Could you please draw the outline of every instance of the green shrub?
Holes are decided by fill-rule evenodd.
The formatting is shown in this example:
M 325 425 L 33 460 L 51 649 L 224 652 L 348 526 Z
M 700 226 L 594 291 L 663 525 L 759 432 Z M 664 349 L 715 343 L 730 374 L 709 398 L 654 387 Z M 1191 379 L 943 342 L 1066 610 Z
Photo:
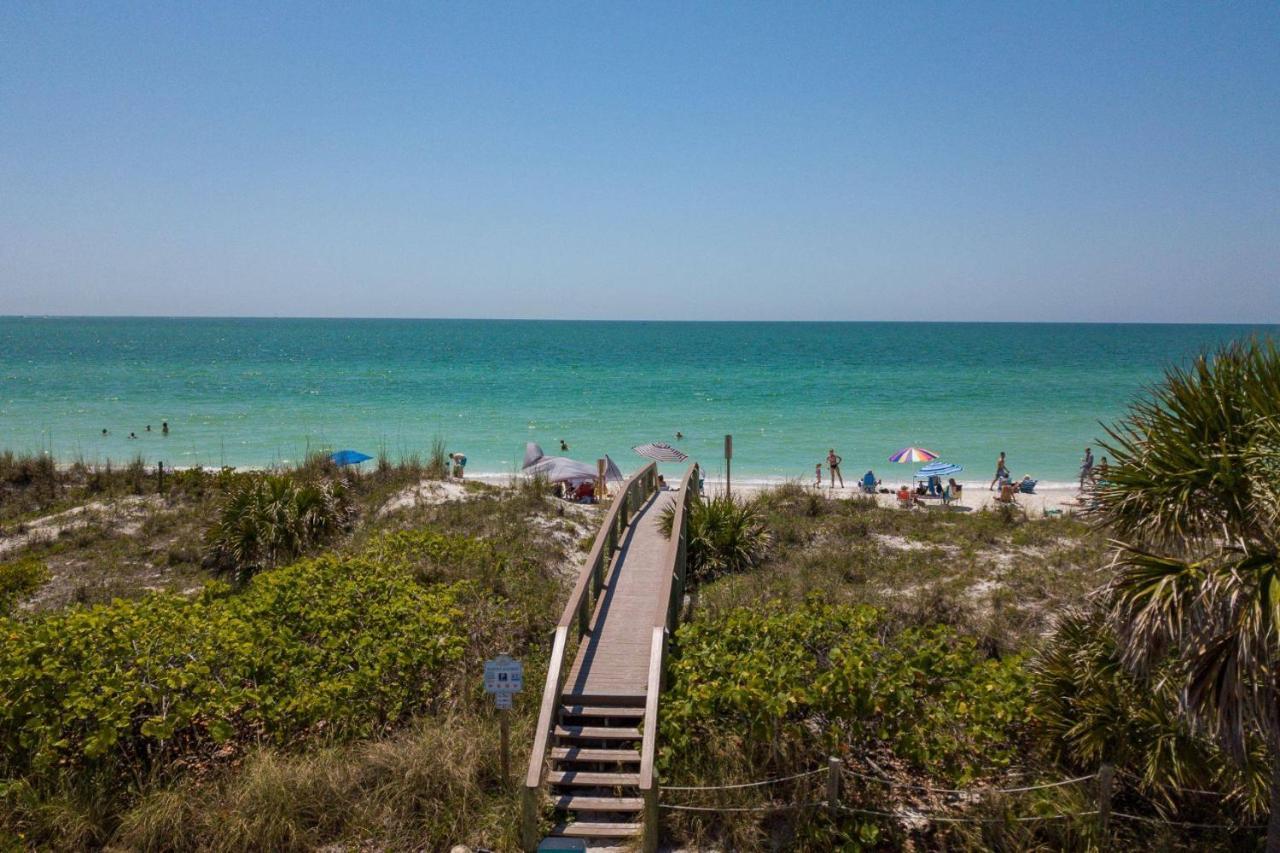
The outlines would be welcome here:
M 35 591 L 49 579 L 49 571 L 42 561 L 33 557 L 28 557 L 0 564 L 0 616 L 8 614 L 18 601 Z
M 691 578 L 703 580 L 727 573 L 746 570 L 759 564 L 769 552 L 773 539 L 763 515 L 753 502 L 743 502 L 722 495 L 707 499 L 699 496 L 691 502 L 687 510 L 688 536 L 688 570 Z M 662 530 L 669 538 L 674 522 L 675 504 L 673 499 L 660 513 L 659 520 Z
M 677 635 L 679 653 L 670 670 L 671 687 L 663 694 L 662 733 L 664 761 L 674 782 L 693 774 L 707 743 L 732 743 L 736 761 L 760 779 L 777 770 L 815 767 L 829 755 L 891 751 L 891 761 L 960 784 L 991 768 L 1009 765 L 1017 755 L 1028 718 L 1025 677 L 1018 658 L 990 659 L 970 640 L 941 627 L 913 628 L 891 635 L 880 613 L 873 608 L 829 605 L 813 597 L 796 610 L 772 606 L 736 609 L 717 619 L 687 624 Z
M 240 580 L 301 555 L 349 526 L 353 516 L 342 484 L 330 480 L 300 483 L 287 476 L 264 476 L 236 483 L 231 488 L 221 508 L 218 520 L 207 533 L 208 553 L 216 565 L 235 572 Z
M 21 777 L 38 786 L 65 771 L 136 774 L 164 759 L 205 751 L 231 739 L 285 744 L 314 731 L 336 737 L 367 736 L 430 706 L 444 694 L 445 671 L 462 657 L 468 638 L 458 599 L 476 592 L 467 584 L 427 589 L 400 567 L 384 567 L 366 559 L 308 559 L 256 578 L 238 595 L 214 584 L 196 599 L 160 594 L 24 621 L 0 620 L 0 690 L 0 780 Z

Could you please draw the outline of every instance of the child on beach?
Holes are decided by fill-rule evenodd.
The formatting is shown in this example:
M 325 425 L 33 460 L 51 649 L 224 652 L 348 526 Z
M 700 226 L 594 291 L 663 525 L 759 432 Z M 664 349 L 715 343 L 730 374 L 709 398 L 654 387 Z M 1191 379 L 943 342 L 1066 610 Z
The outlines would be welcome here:
M 820 488 L 822 481 L 822 462 L 816 464 L 815 469 L 815 486 Z

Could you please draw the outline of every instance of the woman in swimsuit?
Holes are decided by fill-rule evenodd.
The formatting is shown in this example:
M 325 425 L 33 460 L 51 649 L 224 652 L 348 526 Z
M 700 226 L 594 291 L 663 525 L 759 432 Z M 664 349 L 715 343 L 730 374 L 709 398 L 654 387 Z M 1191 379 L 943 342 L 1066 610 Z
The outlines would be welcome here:
M 836 479 L 839 478 L 840 487 L 843 488 L 843 480 L 840 465 L 842 461 L 842 457 L 838 456 L 832 447 L 829 451 L 827 461 L 830 471 L 830 488 L 834 488 Z

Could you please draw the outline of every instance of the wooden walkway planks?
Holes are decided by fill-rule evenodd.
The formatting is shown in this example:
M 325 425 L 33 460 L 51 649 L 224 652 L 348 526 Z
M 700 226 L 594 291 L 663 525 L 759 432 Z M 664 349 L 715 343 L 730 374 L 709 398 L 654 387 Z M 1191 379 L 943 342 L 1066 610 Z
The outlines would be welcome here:
M 626 531 L 585 637 L 561 693 L 568 700 L 583 697 L 625 698 L 642 699 L 647 690 L 653 626 L 661 623 L 667 604 L 659 599 L 663 582 L 673 569 L 668 560 L 670 542 L 659 530 L 658 517 L 673 496 L 671 492 L 657 492 L 635 516 Z

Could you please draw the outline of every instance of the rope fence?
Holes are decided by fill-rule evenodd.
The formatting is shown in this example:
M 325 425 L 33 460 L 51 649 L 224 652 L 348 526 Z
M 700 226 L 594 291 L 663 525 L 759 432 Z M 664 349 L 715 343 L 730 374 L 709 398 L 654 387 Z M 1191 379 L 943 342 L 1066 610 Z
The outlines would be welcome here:
M 983 787 L 961 788 L 943 788 L 896 780 L 884 775 L 870 774 L 854 770 L 833 756 L 826 767 L 766 780 L 715 786 L 661 786 L 662 791 L 702 792 L 739 790 L 771 786 L 827 774 L 827 798 L 791 803 L 774 803 L 757 806 L 704 806 L 659 802 L 659 808 L 671 811 L 711 813 L 771 813 L 819 808 L 846 813 L 929 823 L 979 824 L 1024 823 L 1095 818 L 1104 832 L 1111 818 L 1179 828 L 1215 830 L 1254 830 L 1264 828 L 1261 824 L 1218 824 L 1178 821 L 1114 811 L 1111 807 L 1111 782 L 1116 768 L 1105 764 L 1095 773 L 1055 781 L 1005 788 Z M 903 810 L 895 812 L 849 806 L 839 800 L 841 778 L 845 776 L 890 787 L 936 794 L 977 797 L 996 794 L 1015 794 L 1054 789 L 1096 781 L 1098 785 L 1098 808 L 1070 813 L 1008 817 L 981 817 L 959 816 Z M 1207 794 L 1222 794 L 1186 788 L 1186 793 Z

